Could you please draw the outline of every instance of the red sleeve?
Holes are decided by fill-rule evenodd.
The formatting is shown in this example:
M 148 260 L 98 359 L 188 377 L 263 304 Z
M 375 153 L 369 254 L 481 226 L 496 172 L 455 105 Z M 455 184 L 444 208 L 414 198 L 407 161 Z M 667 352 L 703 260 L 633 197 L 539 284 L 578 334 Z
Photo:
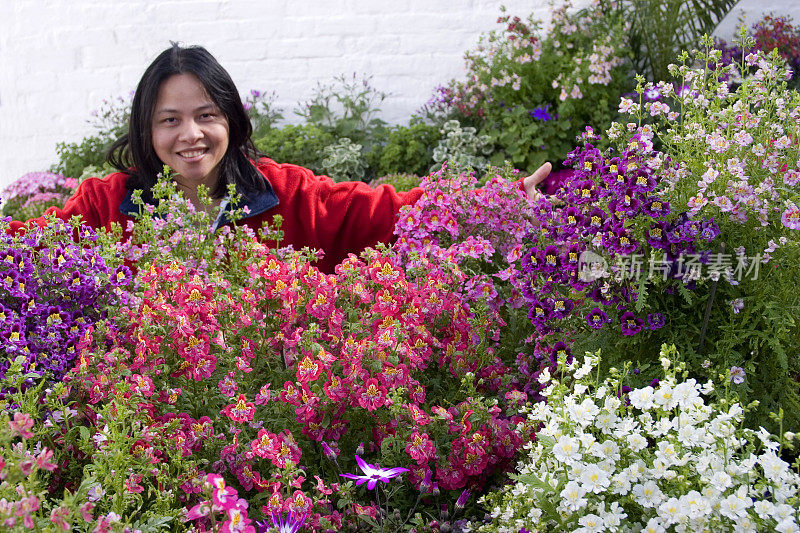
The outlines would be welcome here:
M 283 228 L 287 242 L 299 246 L 308 246 L 325 250 L 322 270 L 330 270 L 350 253 L 358 253 L 367 247 L 382 242 L 387 243 L 393 241 L 393 231 L 400 207 L 415 203 L 423 193 L 418 187 L 407 192 L 397 192 L 390 185 L 382 185 L 374 189 L 364 182 L 346 182 L 336 183 L 328 176 L 316 176 L 310 170 L 293 165 L 279 165 L 269 161 L 266 166 L 259 165 L 274 187 L 281 203 L 278 210 L 284 218 Z
M 120 218 L 119 209 L 120 196 L 119 185 L 124 183 L 125 176 L 115 173 L 103 179 L 97 178 L 89 178 L 83 181 L 73 195 L 65 204 L 63 208 L 53 207 L 48 208 L 42 216 L 22 222 L 18 221 L 11 221 L 8 233 L 22 233 L 29 224 L 36 224 L 42 227 L 46 226 L 45 215 L 54 214 L 59 218 L 65 221 L 69 221 L 71 217 L 78 215 L 83 218 L 83 223 L 96 229 L 100 227 L 108 226 L 112 221 L 116 221 Z

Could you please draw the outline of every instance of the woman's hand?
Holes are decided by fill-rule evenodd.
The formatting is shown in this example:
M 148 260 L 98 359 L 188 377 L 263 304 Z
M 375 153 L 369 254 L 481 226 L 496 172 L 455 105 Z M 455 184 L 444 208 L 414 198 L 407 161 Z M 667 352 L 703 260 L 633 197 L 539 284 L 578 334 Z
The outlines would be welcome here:
M 532 174 L 523 180 L 523 185 L 526 192 L 532 201 L 537 201 L 544 196 L 537 188 L 537 185 L 546 179 L 552 170 L 552 163 L 547 162 L 542 165 Z

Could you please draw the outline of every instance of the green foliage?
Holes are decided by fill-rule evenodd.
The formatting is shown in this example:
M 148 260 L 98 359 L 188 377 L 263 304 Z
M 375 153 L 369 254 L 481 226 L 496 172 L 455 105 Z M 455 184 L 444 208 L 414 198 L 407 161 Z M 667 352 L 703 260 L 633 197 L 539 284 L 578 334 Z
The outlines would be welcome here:
M 56 150 L 59 159 L 57 163 L 52 166 L 51 170 L 69 177 L 78 178 L 85 174 L 86 167 L 109 168 L 106 164 L 106 155 L 112 143 L 121 136 L 127 132 L 130 113 L 130 98 L 119 97 L 113 100 L 104 100 L 101 108 L 93 113 L 93 119 L 89 121 L 96 133 L 88 136 L 77 142 L 68 143 L 64 142 L 57 143 Z
M 468 73 L 466 81 L 454 81 L 440 91 L 439 99 L 433 102 L 440 121 L 456 118 L 464 124 L 474 126 L 490 137 L 497 150 L 491 158 L 491 164 L 500 165 L 506 159 L 516 167 L 531 173 L 544 161 L 559 162 L 572 147 L 576 135 L 589 125 L 597 129 L 605 129 L 614 117 L 618 95 L 630 84 L 627 75 L 624 21 L 619 14 L 609 14 L 595 5 L 576 12 L 569 12 L 567 3 L 552 11 L 552 27 L 546 34 L 542 30 L 542 23 L 531 15 L 525 19 L 504 15 L 499 20 L 503 27 L 484 36 L 477 48 L 466 55 Z
M 433 148 L 439 141 L 441 137 L 439 130 L 436 126 L 413 120 L 408 126 L 397 125 L 388 129 L 385 145 L 374 147 L 367 156 L 370 165 L 378 176 L 383 176 L 396 173 L 405 173 L 421 175 L 427 174 L 433 159 Z
M 268 93 L 257 90 L 251 90 L 244 102 L 244 106 L 248 113 L 253 127 L 253 138 L 259 138 L 265 134 L 274 127 L 277 122 L 283 119 L 282 111 L 273 104 L 276 98 L 275 91 Z
M 358 79 L 355 74 L 349 78 L 343 74 L 335 78 L 334 83 L 327 85 L 319 84 L 310 100 L 299 106 L 294 112 L 303 118 L 307 124 L 315 126 L 331 134 L 337 138 L 347 137 L 357 144 L 361 144 L 364 149 L 368 149 L 381 134 L 385 126 L 385 122 L 376 116 L 382 103 L 388 95 L 371 87 L 369 78 Z
M 303 125 L 286 125 L 280 128 L 273 128 L 269 130 L 261 137 L 254 140 L 254 144 L 258 150 L 279 163 L 291 163 L 306 167 L 317 173 L 322 172 L 322 156 L 324 148 L 337 141 L 333 134 L 317 126 L 310 124 Z
M 695 46 L 704 34 L 711 34 L 718 24 L 731 10 L 737 4 L 738 0 L 607 0 L 601 0 L 602 9 L 628 20 L 628 37 L 630 48 L 633 54 L 633 64 L 635 71 L 654 81 L 668 79 L 668 66 L 680 51 L 688 50 Z
M 362 180 L 367 166 L 362 151 L 361 145 L 353 143 L 349 138 L 343 137 L 333 144 L 326 147 L 323 151 L 323 158 L 321 162 L 323 172 L 337 182 L 349 180 Z
M 370 182 L 370 185 L 374 187 L 385 184 L 393 186 L 396 191 L 408 191 L 415 187 L 419 186 L 421 182 L 421 177 L 415 174 L 403 173 L 395 173 L 382 176 Z
M 434 165 L 431 167 L 431 171 L 435 171 L 445 162 L 449 162 L 457 168 L 471 168 L 481 172 L 486 169 L 489 162 L 486 156 L 491 155 L 493 143 L 488 135 L 478 135 L 475 128 L 468 126 L 463 128 L 457 120 L 450 120 L 443 125 L 440 131 L 442 137 L 433 152 Z

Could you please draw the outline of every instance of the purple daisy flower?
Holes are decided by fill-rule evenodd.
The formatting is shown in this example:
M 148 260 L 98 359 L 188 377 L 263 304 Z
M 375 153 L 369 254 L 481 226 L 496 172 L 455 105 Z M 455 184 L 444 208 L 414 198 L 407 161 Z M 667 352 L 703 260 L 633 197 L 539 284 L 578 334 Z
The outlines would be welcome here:
M 665 316 L 661 313 L 652 313 L 647 315 L 647 320 L 650 330 L 657 330 L 661 328 L 665 325 Z
M 351 473 L 340 474 L 340 476 L 350 479 L 356 480 L 356 485 L 360 485 L 366 483 L 369 490 L 373 490 L 377 486 L 378 480 L 387 483 L 393 478 L 398 476 L 404 472 L 408 472 L 410 470 L 402 467 L 390 468 L 380 468 L 379 466 L 366 463 L 359 455 L 355 455 L 356 462 L 363 473 L 362 475 L 351 474 Z
M 637 334 L 642 330 L 643 320 L 639 319 L 631 312 L 626 312 L 620 317 L 621 327 L 621 331 L 623 335 L 630 336 Z
M 601 329 L 608 320 L 607 313 L 596 307 L 587 315 L 586 319 L 589 326 L 594 329 Z

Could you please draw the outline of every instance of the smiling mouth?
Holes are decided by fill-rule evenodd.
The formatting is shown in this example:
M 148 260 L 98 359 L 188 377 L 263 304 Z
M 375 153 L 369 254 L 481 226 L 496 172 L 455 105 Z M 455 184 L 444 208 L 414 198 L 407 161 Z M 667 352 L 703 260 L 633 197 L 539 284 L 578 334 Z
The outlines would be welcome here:
M 188 150 L 177 152 L 177 155 L 185 159 L 197 159 L 209 151 L 206 147 L 201 149 Z

